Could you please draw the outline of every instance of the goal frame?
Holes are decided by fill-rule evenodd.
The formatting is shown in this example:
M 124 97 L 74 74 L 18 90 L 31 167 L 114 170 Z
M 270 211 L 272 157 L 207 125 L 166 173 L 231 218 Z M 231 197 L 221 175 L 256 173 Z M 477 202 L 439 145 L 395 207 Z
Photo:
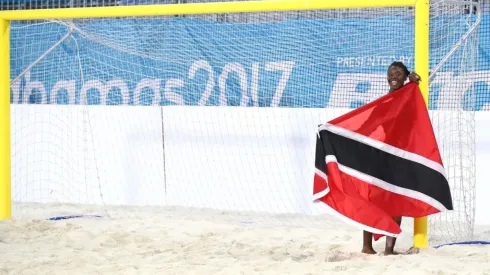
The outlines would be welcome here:
M 415 71 L 421 76 L 422 80 L 419 85 L 427 107 L 428 106 L 429 76 L 429 0 L 294 0 L 266 0 L 262 1 L 222 2 L 175 4 L 141 5 L 101 7 L 47 9 L 23 10 L 0 11 L 0 162 L 0 220 L 11 218 L 11 143 L 10 138 L 11 134 L 10 107 L 10 21 L 27 20 L 70 19 L 112 17 L 127 17 L 177 15 L 234 13 L 311 10 L 328 9 L 378 8 L 397 7 L 415 7 Z M 413 243 L 415 248 L 428 248 L 428 227 L 427 217 L 414 218 L 414 230 Z

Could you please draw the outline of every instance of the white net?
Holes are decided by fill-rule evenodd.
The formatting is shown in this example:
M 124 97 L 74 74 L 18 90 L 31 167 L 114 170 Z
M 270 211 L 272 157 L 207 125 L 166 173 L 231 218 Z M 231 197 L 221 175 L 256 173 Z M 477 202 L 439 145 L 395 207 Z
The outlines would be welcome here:
M 388 93 L 385 70 L 394 61 L 401 61 L 412 71 L 414 67 L 414 14 L 411 8 L 368 9 L 189 16 L 14 22 L 11 27 L 12 107 L 12 174 L 14 215 L 22 215 L 24 202 L 94 204 L 93 213 L 110 216 L 113 208 L 122 205 L 194 207 L 189 212 L 204 208 L 238 212 L 240 221 L 259 223 L 333 228 L 332 219 L 317 216 L 311 199 L 314 168 L 315 133 L 317 125 Z M 450 97 L 443 106 L 440 98 L 431 97 L 435 127 L 451 183 L 456 210 L 450 214 L 432 219 L 435 223 L 431 233 L 437 242 L 471 238 L 474 215 L 474 122 L 472 109 L 462 109 L 462 95 L 467 86 L 452 87 Z M 461 5 L 435 5 L 431 32 L 431 66 L 436 66 L 474 23 L 475 14 L 463 14 Z M 471 38 L 444 63 L 433 82 L 447 72 L 461 74 L 470 71 L 476 49 Z M 80 214 L 76 207 L 53 215 Z M 409 220 L 404 227 L 410 235 L 411 228 Z
M 437 243 L 448 241 L 466 241 L 472 239 L 475 219 L 476 177 L 476 150 L 475 133 L 476 127 L 475 118 L 477 86 L 473 85 L 480 81 L 477 71 L 478 65 L 478 34 L 476 30 L 480 21 L 479 5 L 462 5 L 462 2 L 438 1 L 433 1 L 431 9 L 432 19 L 430 31 L 430 66 L 431 70 L 430 83 L 430 106 L 433 125 L 451 188 L 454 210 L 429 217 L 429 229 L 432 242 Z

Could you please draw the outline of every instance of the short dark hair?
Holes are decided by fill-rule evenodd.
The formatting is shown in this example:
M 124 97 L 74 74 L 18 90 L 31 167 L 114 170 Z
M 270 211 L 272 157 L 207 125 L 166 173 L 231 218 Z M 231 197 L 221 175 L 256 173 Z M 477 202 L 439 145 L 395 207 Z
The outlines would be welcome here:
M 388 68 L 389 70 L 392 67 L 397 67 L 401 69 L 406 75 L 407 76 L 411 75 L 410 74 L 410 72 L 407 68 L 402 62 L 396 61 L 392 63 Z

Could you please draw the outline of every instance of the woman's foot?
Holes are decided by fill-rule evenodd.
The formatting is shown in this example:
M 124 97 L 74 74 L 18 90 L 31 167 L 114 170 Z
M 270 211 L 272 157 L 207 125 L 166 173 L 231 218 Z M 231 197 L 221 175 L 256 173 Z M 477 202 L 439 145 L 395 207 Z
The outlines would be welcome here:
M 375 250 L 371 247 L 363 247 L 362 251 L 360 252 L 367 254 L 377 254 Z
M 384 255 L 399 255 L 399 253 L 394 251 L 395 250 L 385 250 L 384 253 Z
M 363 231 L 363 247 L 361 252 L 367 254 L 376 254 L 376 252 L 373 248 L 372 243 L 373 237 L 372 233 L 365 231 Z
M 421 251 L 420 250 L 419 248 L 411 247 L 411 248 L 402 254 L 406 255 L 417 254 Z

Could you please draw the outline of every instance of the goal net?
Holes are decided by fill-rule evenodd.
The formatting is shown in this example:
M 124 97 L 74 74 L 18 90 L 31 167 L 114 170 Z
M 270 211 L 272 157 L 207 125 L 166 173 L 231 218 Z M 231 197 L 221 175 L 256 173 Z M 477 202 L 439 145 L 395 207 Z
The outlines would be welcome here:
M 475 109 L 477 104 L 476 97 L 479 89 L 474 85 L 480 81 L 479 76 L 476 72 L 478 63 L 478 34 L 477 29 L 480 19 L 479 5 L 461 5 L 465 2 L 439 1 L 433 1 L 431 9 L 430 48 L 430 71 L 429 105 L 434 130 L 436 135 L 450 185 L 453 199 L 454 211 L 434 215 L 429 217 L 429 230 L 432 243 L 440 243 L 446 241 L 463 241 L 472 240 L 475 215 L 476 181 Z
M 110 18 L 11 22 L 12 183 L 13 216 L 32 214 L 33 203 L 39 217 L 74 214 L 96 214 L 104 216 L 132 215 L 130 211 L 118 211 L 124 206 L 181 207 L 183 215 L 206 209 L 237 212 L 236 221 L 276 225 L 313 226 L 328 229 L 341 222 L 320 213 L 313 207 L 312 190 L 314 167 L 315 135 L 318 125 L 386 94 L 389 89 L 386 79 L 387 68 L 394 61 L 402 61 L 410 70 L 414 70 L 414 8 L 392 8 L 303 11 L 126 18 Z M 476 38 L 472 28 L 477 25 L 478 14 L 464 12 L 465 5 L 434 3 L 431 8 L 430 51 L 431 78 L 430 99 L 431 116 L 451 186 L 455 211 L 430 217 L 430 238 L 433 243 L 470 239 L 473 231 L 475 190 L 475 149 L 474 94 L 471 75 L 477 54 Z M 42 214 L 38 212 L 54 203 L 73 205 L 67 208 L 53 208 Z M 410 220 L 406 220 L 403 228 L 411 232 Z

